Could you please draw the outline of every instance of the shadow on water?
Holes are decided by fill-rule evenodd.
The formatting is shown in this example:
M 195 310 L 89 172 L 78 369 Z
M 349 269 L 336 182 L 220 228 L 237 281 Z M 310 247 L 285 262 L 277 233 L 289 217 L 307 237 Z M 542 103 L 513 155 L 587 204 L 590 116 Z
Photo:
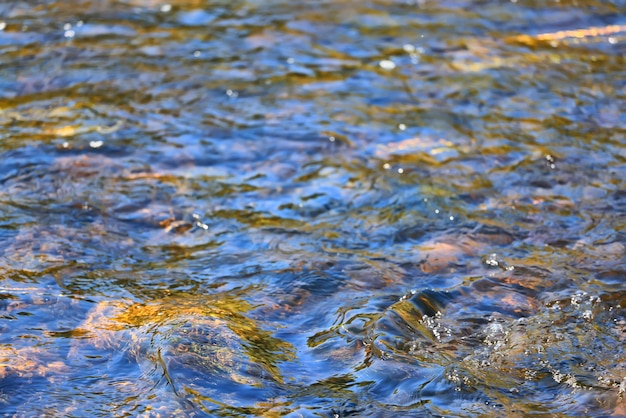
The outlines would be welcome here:
M 177 0 L 73 1 L 10 1 L 0 7 L 0 414 L 8 416 L 390 416 L 626 416 L 626 296 L 624 261 L 626 257 L 626 147 L 624 59 L 626 3 L 621 0 L 547 2 L 339 0 L 317 2 Z

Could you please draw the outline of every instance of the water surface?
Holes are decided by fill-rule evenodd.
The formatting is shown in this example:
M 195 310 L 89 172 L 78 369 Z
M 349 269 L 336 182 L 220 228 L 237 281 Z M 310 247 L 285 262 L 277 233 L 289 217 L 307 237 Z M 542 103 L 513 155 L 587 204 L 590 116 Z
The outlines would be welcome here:
M 626 415 L 626 116 L 626 1 L 591 1 L 280 1 L 32 0 L 0 4 L 0 412 L 6 416 L 304 416 L 617 416 Z

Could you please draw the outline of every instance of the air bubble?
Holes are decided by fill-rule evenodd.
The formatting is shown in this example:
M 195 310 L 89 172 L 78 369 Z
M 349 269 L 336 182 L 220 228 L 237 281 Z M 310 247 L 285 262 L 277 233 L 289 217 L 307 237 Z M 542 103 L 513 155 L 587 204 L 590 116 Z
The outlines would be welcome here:
M 396 66 L 396 65 L 393 61 L 389 60 L 382 60 L 379 62 L 379 66 L 383 69 L 387 70 L 391 70 L 395 68 Z
M 485 264 L 492 266 L 498 266 L 499 264 L 498 260 L 497 259 L 497 254 L 493 253 L 492 252 L 485 260 Z

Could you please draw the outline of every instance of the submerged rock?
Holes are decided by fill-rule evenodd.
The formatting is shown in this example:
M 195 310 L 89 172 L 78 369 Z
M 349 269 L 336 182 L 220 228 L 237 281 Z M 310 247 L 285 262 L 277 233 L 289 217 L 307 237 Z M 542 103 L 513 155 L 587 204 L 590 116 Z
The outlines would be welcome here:
M 278 367 L 279 363 L 290 358 L 291 347 L 286 343 L 273 337 L 243 314 L 252 308 L 244 302 L 222 294 L 222 296 L 172 297 L 145 303 L 107 302 L 98 303 L 90 312 L 80 328 L 85 334 L 85 338 L 72 341 L 69 357 L 73 362 L 85 363 L 95 353 L 105 357 L 107 365 L 124 374 L 120 367 L 132 370 L 137 380 L 137 390 L 142 391 L 142 396 L 149 397 L 153 389 L 147 389 L 146 382 L 153 382 L 159 391 L 165 390 L 170 400 L 180 402 L 184 407 L 193 409 L 213 398 L 237 404 L 243 395 L 240 391 L 265 392 L 263 388 L 280 383 L 282 378 Z

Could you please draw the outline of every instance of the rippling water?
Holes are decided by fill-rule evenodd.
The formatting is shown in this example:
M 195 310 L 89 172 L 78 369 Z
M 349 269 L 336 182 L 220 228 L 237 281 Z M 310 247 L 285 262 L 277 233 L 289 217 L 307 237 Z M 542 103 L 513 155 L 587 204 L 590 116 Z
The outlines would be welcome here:
M 7 416 L 421 416 L 626 415 L 626 58 L 626 1 L 333 0 L 296 2 L 183 0 L 3 1 L 0 10 L 0 412 Z

